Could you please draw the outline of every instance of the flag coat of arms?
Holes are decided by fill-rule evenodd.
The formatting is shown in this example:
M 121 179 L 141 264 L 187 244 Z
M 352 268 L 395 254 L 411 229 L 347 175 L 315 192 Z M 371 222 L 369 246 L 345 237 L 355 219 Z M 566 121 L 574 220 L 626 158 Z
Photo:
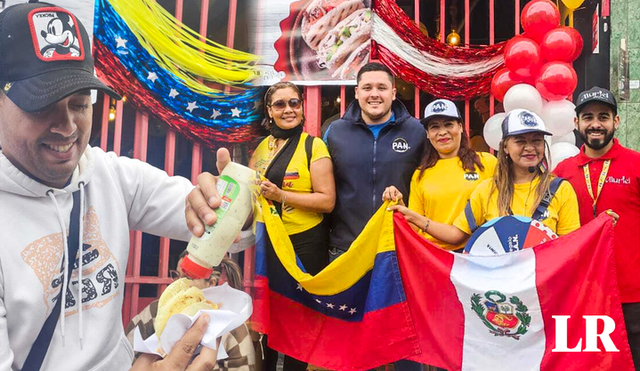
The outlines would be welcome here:
M 609 217 L 603 216 L 573 233 L 531 248 L 496 256 L 477 256 L 453 253 L 439 249 L 414 232 L 400 214 L 392 215 L 383 204 L 348 251 L 315 276 L 307 274 L 296 257 L 281 220 L 267 201 L 261 198 L 263 222 L 257 223 L 256 250 L 256 284 L 253 323 L 256 330 L 268 334 L 269 346 L 292 357 L 325 368 L 341 370 L 364 370 L 401 359 L 409 359 L 451 370 L 490 370 L 499 365 L 501 369 L 536 370 L 615 370 L 634 371 L 621 309 L 613 258 L 613 227 Z M 597 332 L 608 335 L 587 340 L 585 316 L 610 317 L 616 328 L 607 328 L 603 321 L 598 322 Z M 556 333 L 558 322 L 557 315 L 566 329 L 566 339 Z M 566 346 L 578 351 L 553 352 Z M 596 347 L 598 351 L 582 351 L 587 347 Z M 612 345 L 617 351 L 604 351 Z

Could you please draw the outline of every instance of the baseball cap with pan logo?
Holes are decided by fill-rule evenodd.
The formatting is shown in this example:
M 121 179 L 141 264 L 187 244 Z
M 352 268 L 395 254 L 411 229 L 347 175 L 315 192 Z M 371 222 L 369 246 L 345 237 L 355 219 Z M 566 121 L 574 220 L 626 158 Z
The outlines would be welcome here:
M 48 3 L 26 3 L 9 6 L 0 15 L 0 89 L 15 104 L 23 110 L 29 112 L 38 111 L 71 95 L 80 91 L 94 89 L 101 90 L 116 99 L 120 99 L 119 95 L 96 78 L 93 73 L 94 65 L 87 33 L 83 26 L 72 13 L 64 9 Z
M 535 113 L 525 109 L 513 109 L 507 114 L 502 123 L 502 128 L 503 138 L 510 136 L 520 135 L 532 132 L 539 132 L 545 135 L 554 135 L 547 130 L 543 120 Z

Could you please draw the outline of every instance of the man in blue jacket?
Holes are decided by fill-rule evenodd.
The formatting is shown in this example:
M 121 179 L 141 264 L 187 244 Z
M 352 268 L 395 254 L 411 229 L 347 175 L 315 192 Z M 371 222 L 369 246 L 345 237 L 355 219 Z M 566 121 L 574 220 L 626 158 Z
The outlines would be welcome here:
M 405 106 L 396 99 L 395 79 L 390 70 L 384 65 L 377 63 L 369 63 L 362 67 L 357 75 L 357 86 L 355 90 L 356 101 L 352 102 L 342 118 L 333 122 L 326 132 L 324 138 L 330 152 L 334 167 L 336 187 L 336 205 L 331 217 L 330 248 L 330 258 L 333 260 L 348 250 L 351 244 L 382 203 L 382 194 L 385 188 L 394 184 L 404 195 L 408 195 L 411 177 L 419 164 L 426 140 L 425 130 L 418 120 L 410 115 Z
M 382 204 L 382 193 L 388 185 L 395 185 L 403 194 L 408 195 L 411 178 L 420 161 L 426 140 L 425 130 L 418 120 L 410 115 L 405 106 L 396 99 L 395 79 L 390 70 L 384 65 L 377 63 L 368 63 L 358 71 L 355 95 L 357 100 L 350 104 L 344 116 L 331 124 L 325 133 L 324 139 L 327 144 L 333 162 L 336 186 L 336 205 L 331 216 L 330 249 L 330 259 L 334 260 L 348 250 L 351 244 L 360 233 L 368 221 Z M 400 361 L 395 363 L 395 368 L 400 371 L 421 370 L 423 365 L 409 361 Z

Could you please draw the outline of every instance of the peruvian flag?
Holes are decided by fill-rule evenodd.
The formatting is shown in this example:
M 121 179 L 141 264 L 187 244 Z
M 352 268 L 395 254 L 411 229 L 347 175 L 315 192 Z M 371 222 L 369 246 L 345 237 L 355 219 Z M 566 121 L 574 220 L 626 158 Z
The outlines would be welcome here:
M 498 256 L 475 256 L 455 254 L 435 248 L 413 232 L 402 216 L 398 214 L 394 218 L 396 248 L 405 292 L 421 348 L 421 354 L 410 359 L 451 370 L 491 370 L 497 368 L 507 370 L 634 370 L 623 319 L 613 260 L 613 227 L 609 216 L 602 216 L 571 234 L 532 248 Z

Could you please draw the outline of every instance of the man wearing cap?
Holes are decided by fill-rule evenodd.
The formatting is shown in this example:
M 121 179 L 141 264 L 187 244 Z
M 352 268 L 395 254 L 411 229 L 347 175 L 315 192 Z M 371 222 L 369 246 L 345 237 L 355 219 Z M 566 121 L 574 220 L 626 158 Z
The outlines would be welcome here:
M 610 209 L 620 216 L 615 229 L 615 243 L 616 267 L 623 311 L 630 345 L 636 369 L 640 371 L 640 153 L 624 147 L 613 137 L 620 123 L 615 97 L 609 90 L 598 87 L 580 93 L 577 101 L 575 125 L 584 143 L 579 154 L 560 163 L 555 169 L 555 173 L 571 182 L 577 194 L 579 204 L 581 225 L 587 224 L 603 211 Z
M 187 179 L 169 176 L 164 172 L 147 164 L 88 146 L 92 122 L 91 88 L 100 90 L 119 100 L 118 95 L 94 77 L 90 46 L 86 30 L 72 13 L 50 4 L 32 3 L 10 6 L 0 14 L 0 234 L 2 241 L 0 252 L 0 370 L 127 370 L 131 367 L 132 351 L 124 335 L 121 314 L 131 229 L 187 241 L 191 235 L 185 221 L 185 199 L 189 193 L 199 194 Z M 133 369 L 184 370 L 206 329 L 208 318 L 201 318 L 164 360 L 148 355 L 137 361 Z M 189 369 L 210 369 L 215 363 L 216 351 L 205 349 Z
M 360 69 L 357 75 L 356 100 L 350 104 L 344 116 L 331 124 L 325 133 L 324 140 L 327 144 L 333 162 L 336 187 L 336 204 L 331 217 L 331 229 L 329 237 L 329 255 L 331 262 L 346 252 L 372 216 L 382 204 L 382 194 L 387 186 L 394 185 L 407 195 L 412 174 L 418 165 L 424 148 L 426 136 L 424 129 L 415 118 L 411 116 L 404 105 L 396 99 L 395 77 L 387 67 L 379 63 L 368 63 Z M 403 360 L 395 363 L 395 369 L 399 371 L 422 370 L 422 365 L 411 361 Z

